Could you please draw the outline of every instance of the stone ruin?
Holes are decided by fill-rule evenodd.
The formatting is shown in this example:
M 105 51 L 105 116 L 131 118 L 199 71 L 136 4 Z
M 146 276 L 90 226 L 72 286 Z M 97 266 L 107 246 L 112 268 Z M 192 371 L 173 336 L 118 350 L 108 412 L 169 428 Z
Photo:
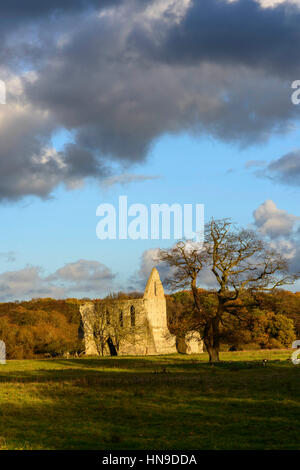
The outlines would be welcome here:
M 178 352 L 190 354 L 203 352 L 203 345 L 198 332 L 190 332 L 184 340 L 177 341 L 176 337 L 169 332 L 167 322 L 167 316 L 166 301 L 163 286 L 156 268 L 153 269 L 147 283 L 143 297 L 136 299 L 105 299 L 98 302 L 88 302 L 80 306 L 81 322 L 81 334 L 84 339 L 85 355 L 153 355 L 170 354 Z

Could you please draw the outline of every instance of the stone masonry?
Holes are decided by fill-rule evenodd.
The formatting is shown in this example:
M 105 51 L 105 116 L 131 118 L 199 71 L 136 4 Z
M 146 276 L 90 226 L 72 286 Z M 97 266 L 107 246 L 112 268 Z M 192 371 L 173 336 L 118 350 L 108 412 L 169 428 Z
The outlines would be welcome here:
M 176 337 L 170 334 L 167 323 L 166 301 L 162 284 L 157 269 L 153 268 L 144 292 L 143 298 L 133 299 L 106 299 L 99 302 L 97 308 L 95 302 L 87 302 L 80 307 L 83 335 L 86 355 L 156 355 L 177 353 Z M 198 353 L 203 351 L 201 343 L 196 333 L 190 335 L 186 339 L 185 353 Z

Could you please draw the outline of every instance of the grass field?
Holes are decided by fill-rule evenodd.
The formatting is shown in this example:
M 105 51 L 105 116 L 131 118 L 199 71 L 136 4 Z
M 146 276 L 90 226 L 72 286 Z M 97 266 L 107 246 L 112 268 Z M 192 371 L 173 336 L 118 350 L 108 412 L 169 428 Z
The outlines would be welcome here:
M 251 351 L 221 354 L 222 362 L 217 365 L 208 365 L 206 355 L 193 356 L 173 355 L 169 356 L 79 359 L 8 361 L 7 365 L 0 366 L 0 449 L 136 449 L 167 450 L 228 449 L 300 449 L 299 427 L 300 419 L 300 366 L 295 366 L 289 361 L 290 351 Z M 268 360 L 263 366 L 263 358 Z

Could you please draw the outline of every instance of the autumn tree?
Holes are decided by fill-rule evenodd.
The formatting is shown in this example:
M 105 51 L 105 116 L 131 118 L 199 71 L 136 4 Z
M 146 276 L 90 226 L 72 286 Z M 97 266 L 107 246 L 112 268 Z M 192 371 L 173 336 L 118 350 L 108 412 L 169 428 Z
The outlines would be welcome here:
M 206 349 L 209 355 L 209 362 L 219 362 L 219 355 L 221 339 L 221 327 L 228 315 L 239 317 L 243 304 L 240 309 L 237 302 L 245 291 L 252 292 L 263 292 L 273 290 L 281 286 L 293 283 L 297 276 L 291 275 L 288 271 L 288 266 L 286 260 L 257 235 L 254 231 L 236 228 L 230 219 L 212 220 L 207 225 L 205 231 L 205 243 L 201 245 L 195 242 L 187 241 L 181 241 L 169 250 L 160 250 L 160 260 L 166 263 L 170 269 L 170 276 L 167 281 L 169 286 L 174 289 L 190 287 L 193 295 L 193 304 L 199 320 L 199 326 Z M 214 298 L 210 299 L 210 304 L 205 306 L 201 298 L 199 287 L 199 274 L 204 268 L 212 273 L 217 287 Z

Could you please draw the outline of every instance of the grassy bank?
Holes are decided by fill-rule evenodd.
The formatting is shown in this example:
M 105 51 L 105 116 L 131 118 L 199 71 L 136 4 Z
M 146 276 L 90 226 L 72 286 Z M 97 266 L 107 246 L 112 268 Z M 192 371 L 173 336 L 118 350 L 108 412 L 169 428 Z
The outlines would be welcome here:
M 153 357 L 10 361 L 4 366 L 0 366 L 0 449 L 225 449 L 299 449 L 298 424 L 300 420 L 300 367 L 289 363 L 290 351 L 250 351 L 244 352 L 221 353 L 223 362 L 217 365 L 208 365 L 206 355 L 192 356 L 177 355 Z

